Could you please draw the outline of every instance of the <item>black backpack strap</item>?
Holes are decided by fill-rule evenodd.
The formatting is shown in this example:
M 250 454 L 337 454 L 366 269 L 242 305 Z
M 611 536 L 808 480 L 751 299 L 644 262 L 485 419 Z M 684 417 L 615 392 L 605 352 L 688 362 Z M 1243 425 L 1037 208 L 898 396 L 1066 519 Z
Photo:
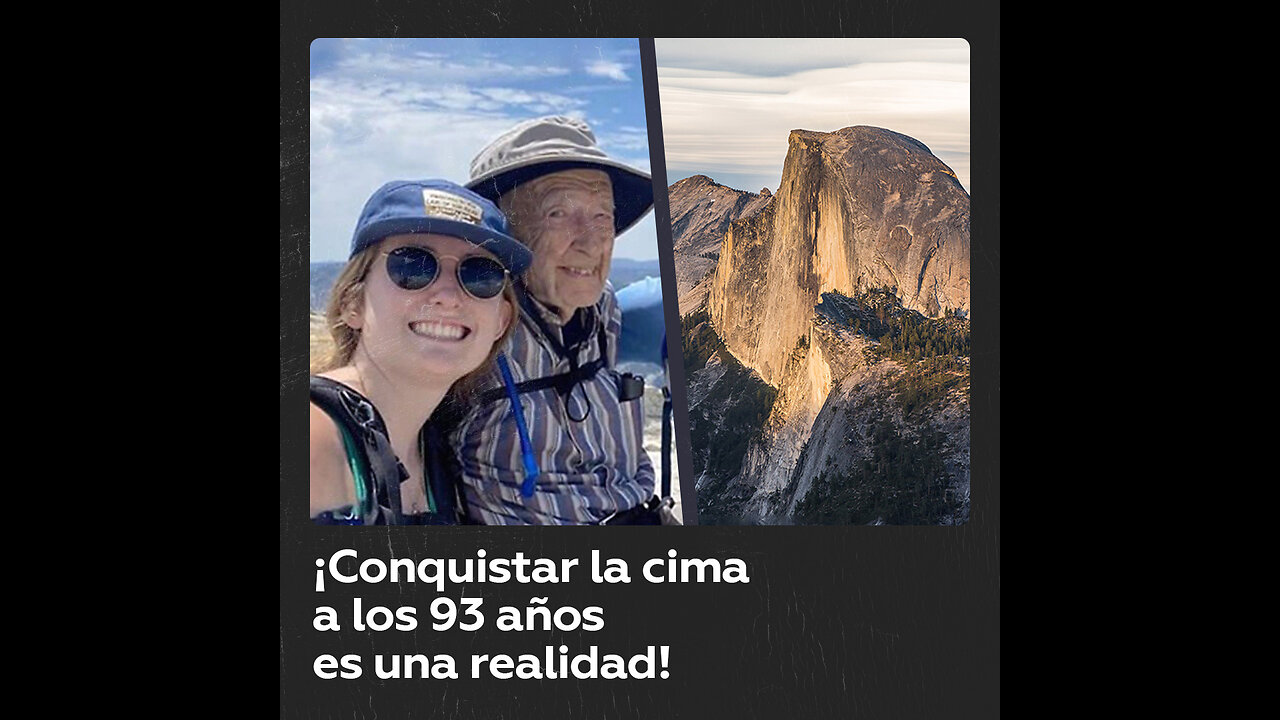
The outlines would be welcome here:
M 456 450 L 450 440 L 464 418 L 478 399 L 473 395 L 459 396 L 449 393 L 432 414 L 423 429 L 420 440 L 424 445 L 424 458 L 429 469 L 429 477 L 437 498 L 446 497 L 453 503 L 452 522 L 458 524 L 481 524 L 471 519 L 462 485 L 455 480 L 461 477 L 461 469 Z
M 371 476 L 367 481 L 366 492 L 379 508 L 388 508 L 390 517 L 381 519 L 392 524 L 403 524 L 399 484 L 410 476 L 392 450 L 386 426 L 373 404 L 357 391 L 339 382 L 319 376 L 310 376 L 310 399 L 355 439 L 363 455 Z
M 555 375 L 526 380 L 515 385 L 515 392 L 522 395 L 554 388 L 562 399 L 566 398 L 577 384 L 590 380 L 602 369 L 608 369 L 608 338 L 604 325 L 598 325 L 596 335 L 599 352 L 598 358 L 583 365 L 578 365 L 577 353 L 566 349 L 542 317 L 539 310 L 521 283 L 516 282 L 517 296 L 524 312 L 536 325 L 556 356 L 567 360 L 571 366 L 569 371 Z M 475 401 L 480 405 L 508 398 L 506 387 L 498 387 L 482 392 Z
M 536 325 L 556 356 L 569 361 L 573 369 L 577 368 L 576 342 L 573 347 L 567 349 L 553 330 L 548 325 L 521 280 L 516 280 L 515 285 L 516 294 L 525 315 Z M 588 313 L 581 319 L 577 317 L 571 319 L 572 323 L 580 320 L 586 325 L 596 325 L 601 364 L 608 366 L 607 337 L 603 324 L 598 319 L 595 308 L 579 309 L 578 313 Z
M 518 394 L 532 393 L 554 388 L 561 397 L 567 396 L 576 384 L 589 380 L 600 370 L 606 367 L 605 357 L 601 357 L 584 365 L 575 367 L 567 372 L 555 375 L 527 380 L 516 384 L 515 389 Z M 482 392 L 477 399 L 477 404 L 484 404 L 508 398 L 506 387 L 497 387 Z
M 661 427 L 661 489 L 660 498 L 665 499 L 671 497 L 671 483 L 672 415 L 672 400 L 670 389 L 669 364 L 667 351 L 666 336 L 664 332 L 661 348 L 661 354 L 664 377 L 664 382 L 662 387 L 663 401 Z
M 446 439 L 446 430 L 441 423 L 429 418 L 419 433 L 421 453 L 424 459 L 424 471 L 428 488 L 435 506 L 434 513 L 440 519 L 430 524 L 456 524 L 459 520 L 459 489 L 454 479 L 459 473 L 455 459 Z

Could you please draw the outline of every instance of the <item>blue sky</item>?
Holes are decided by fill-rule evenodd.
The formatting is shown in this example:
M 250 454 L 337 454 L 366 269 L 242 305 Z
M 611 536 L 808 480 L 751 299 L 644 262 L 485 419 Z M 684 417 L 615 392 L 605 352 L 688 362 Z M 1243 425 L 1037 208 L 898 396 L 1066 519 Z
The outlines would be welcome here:
M 321 39 L 313 41 L 310 51 L 310 261 L 346 260 L 355 223 L 364 202 L 384 181 L 438 176 L 465 184 L 473 156 L 492 139 L 521 119 L 559 113 L 587 120 L 606 153 L 646 172 L 650 167 L 638 41 L 634 39 Z M 658 256 L 653 212 L 616 241 L 614 256 L 620 258 L 653 259 Z
M 955 172 L 964 188 L 970 192 L 970 58 L 968 43 L 962 39 L 858 38 L 806 39 L 655 39 L 655 48 L 668 183 L 699 173 L 737 189 L 758 193 L 763 186 L 777 192 L 791 129 L 802 129 L 827 132 L 854 125 L 872 125 L 905 134 L 923 143 Z

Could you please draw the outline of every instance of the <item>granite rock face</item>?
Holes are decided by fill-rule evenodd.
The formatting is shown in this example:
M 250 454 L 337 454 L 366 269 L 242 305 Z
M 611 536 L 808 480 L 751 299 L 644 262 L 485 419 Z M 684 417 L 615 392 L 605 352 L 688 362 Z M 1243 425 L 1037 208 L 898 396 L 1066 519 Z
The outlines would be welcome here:
M 773 385 L 781 378 L 787 354 L 807 332 L 813 310 L 823 292 L 837 291 L 850 296 L 872 288 L 895 288 L 903 306 L 930 317 L 969 312 L 969 197 L 950 169 L 918 141 L 888 130 L 859 126 L 828 133 L 792 130 L 779 191 L 758 213 L 731 223 L 724 236 L 707 302 L 711 318 L 731 352 Z
M 769 204 L 771 198 L 766 187 L 762 194 L 754 194 L 724 186 L 703 175 L 695 175 L 679 181 L 669 187 L 670 207 L 673 236 L 673 250 L 682 254 L 708 257 L 713 260 L 718 257 L 723 235 L 732 221 L 752 217 Z
M 932 386 L 953 388 L 924 406 L 903 404 L 904 378 L 920 371 L 873 351 L 879 343 L 867 334 L 868 309 L 857 310 L 854 298 L 878 297 L 904 312 L 967 327 L 969 311 L 969 197 L 950 169 L 918 141 L 886 129 L 858 126 L 832 132 L 792 131 L 779 190 L 755 195 L 727 188 L 701 175 L 670 186 L 681 316 L 691 318 L 702 344 L 718 339 L 723 348 L 702 367 L 691 368 L 689 404 L 695 446 L 699 509 L 712 522 L 771 524 L 796 522 L 798 518 L 832 517 L 823 511 L 866 491 L 867 468 L 889 467 L 884 448 L 928 447 L 926 484 L 945 477 L 948 510 L 940 523 L 964 522 L 968 516 L 968 400 L 967 369 L 930 377 Z M 765 386 L 777 390 L 761 422 L 743 424 L 738 418 L 754 416 L 746 398 L 758 401 Z M 725 374 L 724 367 L 742 367 L 738 375 Z M 722 437 L 731 424 L 736 435 Z M 861 331 L 853 324 L 861 312 Z
M 724 186 L 702 174 L 679 180 L 668 188 L 669 193 L 677 287 L 681 315 L 686 315 L 702 306 L 710 286 L 708 275 L 715 269 L 723 238 L 731 222 L 755 215 L 772 200 L 766 188 L 758 195 Z

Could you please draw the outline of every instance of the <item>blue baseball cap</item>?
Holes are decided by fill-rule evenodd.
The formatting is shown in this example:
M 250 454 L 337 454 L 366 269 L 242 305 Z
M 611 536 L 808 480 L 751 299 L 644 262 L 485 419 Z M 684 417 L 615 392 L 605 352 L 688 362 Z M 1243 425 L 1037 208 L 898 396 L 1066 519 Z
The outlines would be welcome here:
M 520 274 L 531 265 L 532 254 L 528 248 L 511 236 L 506 218 L 493 202 L 459 185 L 442 179 L 398 180 L 384 184 L 367 201 L 356 224 L 351 250 L 351 257 L 389 236 L 414 233 L 434 233 L 458 237 L 490 252 L 513 274 Z

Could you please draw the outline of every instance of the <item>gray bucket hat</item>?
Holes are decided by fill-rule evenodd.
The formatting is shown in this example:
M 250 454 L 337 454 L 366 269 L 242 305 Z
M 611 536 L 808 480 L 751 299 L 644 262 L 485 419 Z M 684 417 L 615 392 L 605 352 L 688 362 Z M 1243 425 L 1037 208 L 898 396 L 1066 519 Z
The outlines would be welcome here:
M 653 195 L 651 175 L 611 158 L 598 148 L 595 136 L 586 122 L 563 116 L 547 116 L 524 121 L 502 134 L 477 154 L 471 163 L 468 189 L 496 203 L 499 196 L 521 184 L 550 173 L 579 168 L 599 169 L 610 176 L 614 194 L 615 234 L 620 234 L 633 225 L 653 206 Z

